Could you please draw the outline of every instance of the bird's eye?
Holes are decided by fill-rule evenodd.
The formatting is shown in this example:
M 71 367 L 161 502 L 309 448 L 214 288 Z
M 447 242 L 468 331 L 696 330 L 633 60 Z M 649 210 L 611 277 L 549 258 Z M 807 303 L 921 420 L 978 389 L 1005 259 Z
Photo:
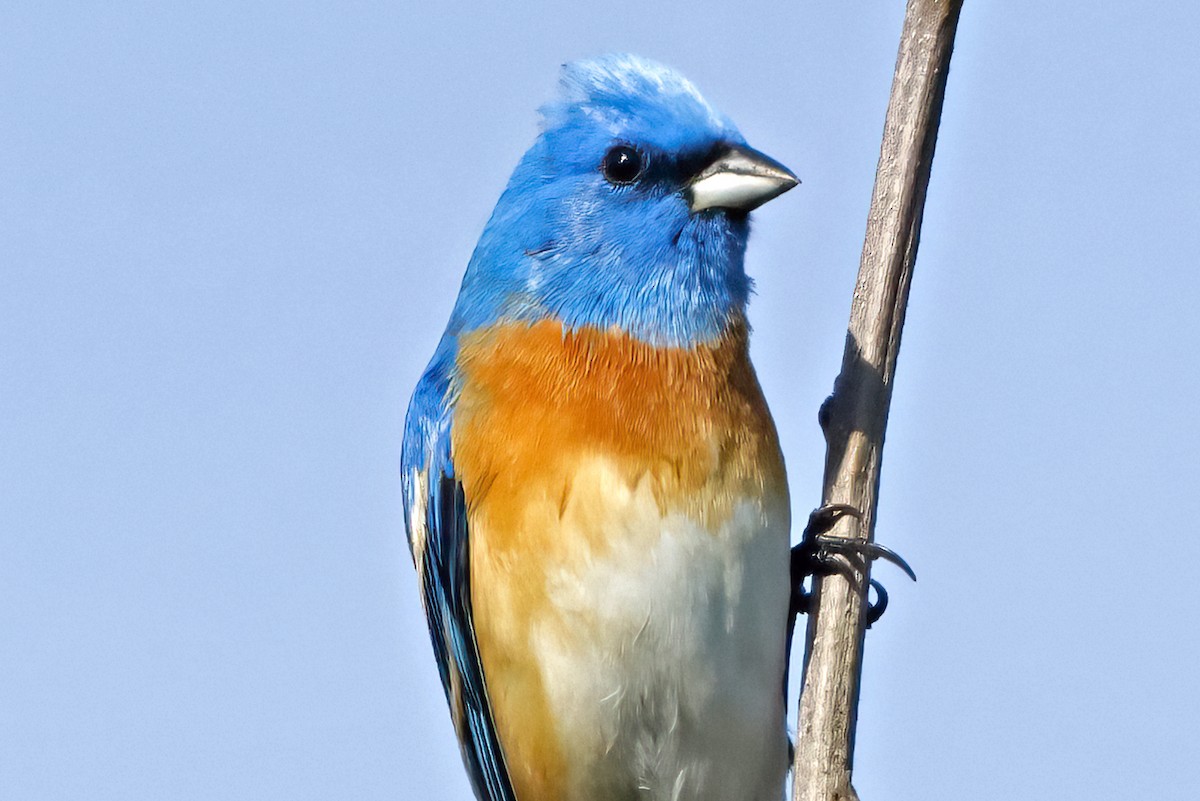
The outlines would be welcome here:
M 623 145 L 613 147 L 607 152 L 602 165 L 603 174 L 610 183 L 621 185 L 633 183 L 640 175 L 643 168 L 643 157 L 635 148 Z

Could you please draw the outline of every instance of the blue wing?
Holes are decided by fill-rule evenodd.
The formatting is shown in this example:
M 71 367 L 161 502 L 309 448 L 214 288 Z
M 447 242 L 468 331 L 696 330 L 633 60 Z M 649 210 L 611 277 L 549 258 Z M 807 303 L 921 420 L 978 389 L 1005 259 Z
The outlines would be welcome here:
M 454 343 L 449 335 L 444 338 L 414 394 L 407 416 L 402 461 L 405 519 L 433 647 L 461 750 L 476 796 L 482 801 L 516 801 L 494 726 L 474 635 L 469 578 L 469 536 L 462 485 L 455 479 L 450 450 L 452 402 L 449 396 Z

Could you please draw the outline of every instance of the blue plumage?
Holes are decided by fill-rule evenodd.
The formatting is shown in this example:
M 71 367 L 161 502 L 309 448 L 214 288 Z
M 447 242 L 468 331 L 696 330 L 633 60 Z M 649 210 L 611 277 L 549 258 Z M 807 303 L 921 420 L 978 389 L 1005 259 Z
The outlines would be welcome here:
M 518 164 L 477 245 L 446 331 L 409 404 L 402 455 L 402 478 L 407 527 L 440 672 L 475 791 L 482 801 L 515 801 L 492 717 L 472 623 L 467 500 L 456 478 L 451 446 L 459 340 L 464 334 L 503 322 L 557 319 L 567 328 L 619 329 L 655 347 L 685 347 L 716 340 L 744 310 L 751 287 L 743 268 L 749 209 L 791 187 L 796 181 L 782 166 L 751 150 L 732 123 L 709 106 L 689 82 L 665 67 L 629 55 L 612 55 L 564 67 L 560 97 L 542 108 L 543 132 Z
M 730 311 L 744 307 L 751 286 L 741 264 L 748 231 L 746 216 L 714 212 L 692 214 L 681 190 L 700 165 L 721 145 L 745 143 L 735 126 L 708 105 L 689 82 L 663 67 L 629 56 L 608 56 L 566 67 L 562 80 L 562 97 L 542 108 L 543 132 L 518 165 L 485 230 L 467 270 L 450 329 L 468 330 L 503 319 L 561 318 L 568 326 L 618 326 L 654 344 L 683 345 L 718 336 Z M 598 169 L 606 152 L 617 143 L 637 148 L 645 161 L 646 180 L 631 186 L 612 185 Z

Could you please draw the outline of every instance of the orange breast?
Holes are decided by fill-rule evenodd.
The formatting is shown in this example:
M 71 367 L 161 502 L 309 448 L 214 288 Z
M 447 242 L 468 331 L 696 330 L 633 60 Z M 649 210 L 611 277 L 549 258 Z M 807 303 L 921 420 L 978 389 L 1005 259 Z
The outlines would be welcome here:
M 746 325 L 737 320 L 717 343 L 687 348 L 655 348 L 618 332 L 589 329 L 566 332 L 554 321 L 506 324 L 467 335 L 460 340 L 458 391 L 451 454 L 467 500 L 471 542 L 472 601 L 476 635 L 497 729 L 520 801 L 559 801 L 568 797 L 561 739 L 531 647 L 532 625 L 547 618 L 547 576 L 603 554 L 613 536 L 654 536 L 654 531 L 624 532 L 603 514 L 604 492 L 575 486 L 589 460 L 602 459 L 629 488 L 649 489 L 663 514 L 682 513 L 715 532 L 744 498 L 787 497 L 784 468 L 774 427 L 748 358 Z M 575 503 L 571 526 L 561 525 L 569 501 L 586 496 L 594 508 L 582 512 Z

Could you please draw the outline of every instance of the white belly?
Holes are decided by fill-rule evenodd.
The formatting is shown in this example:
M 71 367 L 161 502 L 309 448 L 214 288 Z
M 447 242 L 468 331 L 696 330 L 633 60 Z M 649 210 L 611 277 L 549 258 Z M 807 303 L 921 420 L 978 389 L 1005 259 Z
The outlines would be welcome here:
M 531 648 L 540 664 L 545 691 L 562 729 L 558 734 L 568 771 L 569 801 L 778 801 L 782 796 L 787 757 L 783 687 L 785 622 L 789 589 L 787 498 L 737 500 L 730 515 L 712 532 L 684 513 L 664 513 L 647 485 L 629 487 L 599 464 L 593 481 L 578 480 L 562 514 L 560 536 L 583 542 L 595 539 L 577 528 L 604 526 L 606 548 L 593 553 L 582 553 L 548 574 L 548 606 L 554 617 L 532 627 Z

